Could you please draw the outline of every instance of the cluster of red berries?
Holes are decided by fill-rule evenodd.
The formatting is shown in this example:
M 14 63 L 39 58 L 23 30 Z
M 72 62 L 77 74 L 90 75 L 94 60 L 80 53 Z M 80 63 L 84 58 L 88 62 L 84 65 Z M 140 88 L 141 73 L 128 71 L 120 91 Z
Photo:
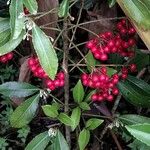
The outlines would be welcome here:
M 136 42 L 134 38 L 134 36 L 136 32 L 134 28 L 125 20 L 123 18 L 117 25 L 117 29 L 119 32 L 115 34 L 112 32 L 106 32 L 102 34 L 99 34 L 99 37 L 93 39 L 87 42 L 86 47 L 90 49 L 90 50 L 93 54 L 95 58 L 101 61 L 105 61 L 108 60 L 108 54 L 113 53 L 117 53 L 124 57 L 133 57 L 134 55 L 134 51 L 131 49 L 135 46 Z
M 64 82 L 65 78 L 64 80 L 65 77 L 63 72 L 59 72 L 56 76 L 56 78 L 54 80 L 50 79 L 46 73 L 41 66 L 37 57 L 31 57 L 30 59 L 29 57 L 28 64 L 28 65 L 31 71 L 33 72 L 34 76 L 45 80 L 45 83 L 48 89 L 49 88 L 51 90 L 55 90 L 56 88 L 64 86 Z
M 13 58 L 13 52 L 9 52 L 11 53 L 8 53 L 2 56 L 0 56 L 0 62 L 5 63 L 6 63 Z
M 102 68 L 97 68 L 92 74 L 88 74 L 84 73 L 81 77 L 83 85 L 91 88 L 96 89 L 96 93 L 94 93 L 91 97 L 92 100 L 95 101 L 100 101 L 100 102 L 105 100 L 112 101 L 114 100 L 114 96 L 118 95 L 119 91 L 117 87 L 117 85 L 120 79 L 126 79 L 128 75 L 128 69 L 127 67 L 123 67 L 121 71 L 121 74 L 115 74 L 111 76 L 111 77 L 107 75 L 107 68 L 105 67 L 100 67 Z M 136 70 L 136 66 L 135 64 L 131 64 L 129 67 L 130 71 L 134 72 Z

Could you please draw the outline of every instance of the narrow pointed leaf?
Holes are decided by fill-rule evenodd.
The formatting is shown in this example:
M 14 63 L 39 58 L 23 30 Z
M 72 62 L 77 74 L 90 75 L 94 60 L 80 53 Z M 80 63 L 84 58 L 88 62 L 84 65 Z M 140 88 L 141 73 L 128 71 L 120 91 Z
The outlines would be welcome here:
M 75 101 L 75 102 L 79 103 L 82 102 L 83 99 L 85 94 L 83 86 L 81 82 L 81 81 L 80 79 L 73 89 L 73 97 Z
M 17 39 L 9 39 L 8 42 L 1 46 L 0 47 L 0 56 L 1 56 L 10 52 L 14 50 L 21 42 L 25 33 L 23 30 L 22 32 Z
M 29 11 L 31 14 L 36 14 L 38 9 L 38 5 L 36 0 L 23 0 L 23 2 L 25 6 Z
M 72 127 L 72 131 L 79 125 L 81 114 L 81 110 L 78 106 L 77 108 L 74 108 L 72 112 L 71 118 L 72 122 L 71 129 Z
M 51 138 L 48 134 L 48 131 L 41 133 L 34 138 L 33 138 L 31 142 L 29 143 L 28 144 L 25 149 L 26 150 L 44 150 L 48 144 L 50 142 Z
M 24 82 L 7 82 L 5 83 L 0 85 L 0 93 L 6 96 L 11 97 L 26 97 L 32 95 L 40 90 L 40 89 L 34 86 Z
M 90 137 L 90 131 L 86 129 L 84 129 L 80 132 L 78 142 L 80 150 L 84 150 L 88 143 L 89 143 Z
M 126 81 L 122 82 L 120 82 L 118 83 L 118 87 L 124 98 L 129 102 L 134 105 L 144 107 L 146 108 L 150 107 L 150 85 L 147 84 L 147 83 L 140 79 L 134 78 L 136 77 L 129 76 L 129 77 Z
M 69 0 L 63 0 L 60 5 L 59 7 L 58 14 L 59 17 L 67 17 L 69 12 Z
M 19 106 L 16 109 L 12 114 L 10 118 L 10 123 L 12 127 L 16 128 L 20 128 L 27 125 L 34 117 L 37 109 L 38 107 L 39 98 L 39 94 L 34 96 L 33 96 L 29 98 Z
M 127 125 L 131 125 L 138 124 L 146 123 L 150 124 L 150 118 L 147 117 L 134 114 L 129 114 L 125 115 L 122 115 L 117 118 L 123 123 Z
M 33 44 L 39 59 L 40 63 L 42 67 L 51 79 L 54 79 L 57 72 L 58 66 L 58 59 L 55 51 L 51 42 L 48 37 L 39 27 L 35 25 L 32 30 L 32 36 L 33 36 L 32 38 Z
M 24 27 L 24 23 L 23 8 L 23 0 L 11 0 L 11 3 L 9 9 L 10 17 L 10 21 L 11 35 L 12 39 L 17 39 L 21 33 Z
M 150 9 L 149 11 L 150 5 L 150 0 L 125 0 L 120 2 L 122 3 L 122 4 L 125 8 L 129 16 L 130 17 L 136 22 L 139 27 L 146 30 L 146 29 L 150 29 Z
M 142 142 L 149 146 L 150 146 L 150 124 L 136 124 L 138 125 L 133 125 L 125 126 L 126 128 L 131 134 L 132 135 L 137 139 Z
M 83 102 L 79 104 L 80 108 L 84 110 L 90 110 L 91 109 L 88 103 L 84 102 Z

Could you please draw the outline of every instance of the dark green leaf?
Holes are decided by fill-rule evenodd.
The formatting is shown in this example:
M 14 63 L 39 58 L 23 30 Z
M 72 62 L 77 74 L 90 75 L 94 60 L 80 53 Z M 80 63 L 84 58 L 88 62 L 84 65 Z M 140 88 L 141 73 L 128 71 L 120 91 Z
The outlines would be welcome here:
M 128 145 L 128 147 L 129 147 L 133 150 L 150 150 L 150 146 L 148 146 L 145 144 L 136 139 L 134 141 Z
M 64 113 L 60 113 L 58 117 L 58 118 L 60 121 L 61 122 L 64 124 L 68 126 L 72 126 L 72 122 L 73 123 L 71 118 L 66 114 Z
M 0 46 L 0 56 L 1 56 L 14 50 L 21 42 L 23 38 L 25 32 L 24 31 L 19 35 L 20 36 L 16 39 L 11 40 L 13 39 L 9 39 L 7 43 L 6 43 L 2 46 Z
M 83 86 L 80 79 L 73 89 L 73 97 L 75 101 L 76 102 L 78 103 L 82 102 L 82 101 L 84 97 L 84 93 L 85 95 Z
M 89 130 L 93 130 L 103 123 L 104 120 L 99 119 L 95 118 L 93 118 L 89 119 L 86 123 L 86 128 Z
M 60 5 L 59 7 L 58 14 L 59 17 L 67 17 L 69 12 L 69 0 L 63 0 Z
M 140 124 L 145 123 L 149 123 L 150 125 L 150 118 L 138 115 L 134 114 L 129 114 L 125 115 L 122 115 L 117 118 L 123 123 L 127 125 Z
M 86 129 L 83 129 L 80 133 L 79 135 L 78 142 L 80 150 L 84 150 L 88 143 L 89 143 L 90 137 L 90 131 Z
M 150 1 L 148 0 L 125 0 L 121 2 L 123 3 L 123 4 L 126 9 L 128 14 L 141 28 L 146 29 L 150 29 L 150 10 L 149 12 L 150 5 Z
M 27 83 L 21 82 L 7 82 L 5 83 L 0 85 L 0 93 L 6 96 L 11 97 L 26 97 L 32 95 L 40 90 L 40 89 L 34 86 Z
M 58 66 L 58 59 L 55 51 L 51 42 L 48 37 L 39 27 L 35 25 L 32 30 L 33 32 L 32 31 L 33 36 L 32 38 L 33 44 L 39 59 L 41 65 L 45 71 L 51 79 L 54 79 L 57 72 Z
M 122 57 L 118 54 L 111 54 L 110 53 L 108 62 L 111 64 L 122 64 L 124 60 L 123 57 Z
M 46 116 L 50 117 L 55 118 L 58 116 L 58 110 L 54 107 L 50 105 L 46 105 L 42 106 L 42 108 Z
M 131 63 L 135 63 L 137 66 L 137 70 L 140 71 L 145 67 L 145 66 L 150 64 L 150 56 L 141 52 L 138 50 L 136 50 L 136 54 L 135 58 L 131 61 Z
M 137 139 L 142 142 L 149 146 L 150 146 L 150 124 L 138 124 L 136 125 L 131 125 L 125 126 L 126 128 L 131 134 L 132 135 Z
M 81 109 L 78 107 L 73 109 L 71 117 L 72 123 L 71 127 L 73 131 L 79 124 L 81 115 Z
M 116 2 L 116 0 L 108 0 L 109 6 L 110 8 L 114 6 Z
M 39 94 L 34 96 L 33 96 L 29 98 L 19 106 L 18 106 L 12 114 L 10 118 L 10 123 L 12 127 L 16 128 L 20 128 L 27 125 L 34 117 L 37 109 L 38 107 L 39 98 Z
M 69 147 L 64 137 L 60 131 L 58 129 L 56 137 L 54 140 L 53 144 L 51 145 L 51 149 L 49 150 L 69 150 Z
M 38 9 L 38 5 L 36 0 L 23 0 L 23 2 L 25 6 L 29 11 L 31 14 L 36 14 Z
M 117 73 L 117 70 L 113 69 L 114 68 L 107 67 L 107 74 L 110 76 L 114 75 L 113 74 Z
M 84 110 L 90 110 L 91 109 L 88 103 L 84 102 L 83 102 L 79 104 L 80 108 Z
M 44 150 L 48 144 L 50 142 L 51 138 L 48 134 L 48 131 L 41 133 L 34 138 L 33 138 L 31 142 L 29 143 L 28 144 L 25 149 L 26 150 Z
M 129 78 L 125 81 L 124 82 L 120 82 L 118 83 L 118 87 L 124 98 L 132 104 L 138 106 L 145 107 L 147 107 L 145 108 L 150 107 L 150 95 L 149 93 L 150 89 L 148 84 L 142 80 L 136 78 L 131 76 L 129 76 Z
M 21 33 L 24 27 L 24 23 L 23 8 L 23 0 L 17 0 L 19 1 L 15 0 L 11 0 L 10 9 L 9 7 L 10 17 L 10 21 L 11 35 L 12 39 L 17 39 Z
M 8 40 L 9 42 L 10 34 L 11 34 L 10 30 L 9 19 L 1 19 L 0 17 L 0 46 L 4 45 Z

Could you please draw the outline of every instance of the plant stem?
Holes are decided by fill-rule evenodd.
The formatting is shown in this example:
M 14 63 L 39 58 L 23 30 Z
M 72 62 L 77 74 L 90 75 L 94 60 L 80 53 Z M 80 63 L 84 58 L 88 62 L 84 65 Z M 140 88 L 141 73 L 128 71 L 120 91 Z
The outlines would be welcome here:
M 68 26 L 68 22 L 67 17 L 64 21 L 63 28 L 64 29 L 63 36 L 64 45 L 63 46 L 64 53 L 63 60 L 63 68 L 65 76 L 65 80 L 64 93 L 65 91 L 64 95 L 65 105 L 64 111 L 67 113 L 69 109 L 69 79 L 68 64 L 69 52 L 68 48 L 69 44 L 67 37 L 68 35 L 68 31 L 66 30 Z M 71 146 L 71 142 L 70 129 L 69 127 L 65 126 L 66 137 L 67 143 L 68 141 L 69 146 Z

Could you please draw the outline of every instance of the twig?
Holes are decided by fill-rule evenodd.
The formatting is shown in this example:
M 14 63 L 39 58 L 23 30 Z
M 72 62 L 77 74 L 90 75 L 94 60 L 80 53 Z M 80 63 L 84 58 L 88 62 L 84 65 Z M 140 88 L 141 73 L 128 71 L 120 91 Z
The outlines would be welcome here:
M 120 144 L 116 136 L 112 130 L 109 130 L 112 136 L 112 137 L 114 140 L 118 148 L 118 150 L 123 150 L 123 149 Z
M 68 23 L 67 18 L 66 18 L 63 25 L 64 30 L 63 35 L 64 44 L 63 48 L 64 52 L 63 61 L 63 68 L 65 75 L 65 82 L 64 91 L 65 107 L 64 109 L 66 113 L 68 112 L 69 108 L 69 79 L 68 64 L 69 51 L 68 49 L 69 43 L 67 38 L 68 32 L 66 29 L 67 29 L 68 25 Z M 66 137 L 67 143 L 68 141 L 69 146 L 71 146 L 71 141 L 70 128 L 66 126 L 65 127 Z

